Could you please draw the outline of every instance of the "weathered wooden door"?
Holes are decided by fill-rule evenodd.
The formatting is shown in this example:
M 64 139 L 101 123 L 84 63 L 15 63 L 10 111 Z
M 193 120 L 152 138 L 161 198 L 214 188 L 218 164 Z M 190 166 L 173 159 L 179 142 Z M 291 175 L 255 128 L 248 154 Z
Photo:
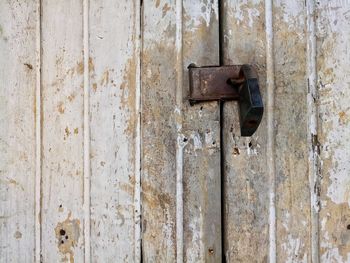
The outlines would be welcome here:
M 226 0 L 58 0 L 0 0 L 0 262 L 350 262 L 350 123 L 350 1 Z M 187 66 L 191 63 L 205 65 L 252 64 L 257 68 L 265 106 L 263 121 L 255 135 L 247 138 L 240 136 L 236 102 L 212 102 L 190 106 L 188 102 L 188 83 Z

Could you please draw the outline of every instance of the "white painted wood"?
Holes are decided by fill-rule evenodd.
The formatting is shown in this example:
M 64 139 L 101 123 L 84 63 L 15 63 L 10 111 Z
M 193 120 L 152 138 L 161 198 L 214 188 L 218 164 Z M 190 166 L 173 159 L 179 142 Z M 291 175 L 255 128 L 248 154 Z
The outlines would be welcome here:
M 181 11 L 176 8 L 176 1 L 163 0 L 155 1 L 143 1 L 142 30 L 142 71 L 141 75 L 142 83 L 142 172 L 141 180 L 142 192 L 142 250 L 144 262 L 176 262 L 177 253 L 181 258 L 182 250 L 181 246 L 176 252 L 177 240 L 177 234 L 181 234 L 181 229 L 176 230 L 176 214 L 181 215 L 181 207 L 176 207 L 176 180 L 181 178 L 182 168 L 181 149 L 177 149 L 177 130 L 181 122 L 176 120 L 181 112 L 176 114 L 176 95 L 178 86 L 177 81 L 181 80 L 181 75 L 177 71 L 182 70 L 181 53 L 181 33 L 180 16 L 177 21 L 176 11 Z M 181 244 L 182 240 L 177 243 Z
M 90 263 L 91 259 L 91 215 L 90 217 L 91 199 L 90 195 L 91 191 L 91 187 L 90 183 L 91 179 L 90 152 L 90 99 L 89 64 L 90 59 L 89 54 L 89 21 L 90 23 L 89 14 L 89 0 L 83 0 L 83 54 L 84 56 L 83 61 L 84 71 L 83 75 L 84 95 L 84 110 L 83 123 L 84 155 L 83 153 L 84 161 L 84 168 L 83 172 L 84 176 L 83 188 L 84 194 L 83 200 L 84 222 L 84 263 Z
M 183 99 L 183 81 L 184 76 L 182 68 L 183 68 L 183 42 L 184 40 L 183 35 L 185 28 L 183 25 L 183 0 L 179 1 L 175 1 L 175 17 L 176 21 L 175 38 L 176 65 L 175 68 L 176 71 L 175 76 L 176 87 L 175 102 L 176 106 L 175 111 L 175 118 L 177 135 L 176 146 L 176 262 L 180 263 L 184 261 L 184 228 L 183 224 L 184 218 L 184 202 L 183 198 L 184 190 L 183 184 L 184 178 L 184 144 L 182 132 L 183 120 L 182 121 Z
M 41 236 L 41 201 L 42 171 L 41 167 L 42 147 L 42 126 L 41 95 L 41 2 L 37 0 L 36 5 L 36 14 L 37 18 L 36 25 L 36 70 L 35 105 L 35 149 L 36 147 L 35 155 L 36 161 L 35 165 L 36 169 L 35 174 L 35 184 L 34 188 L 35 196 L 35 205 L 34 209 L 35 225 L 35 247 L 34 251 L 35 255 L 34 262 L 38 263 L 41 262 L 41 245 L 42 241 Z
M 138 49 L 140 19 L 138 9 L 140 8 L 139 1 L 124 1 L 100 0 L 98 1 L 90 1 L 89 24 L 90 109 L 91 151 L 91 256 L 92 262 L 140 262 L 140 254 L 139 247 L 141 242 L 139 236 L 140 221 L 135 215 L 140 214 L 139 197 L 134 195 L 140 191 L 136 189 L 139 185 L 136 184 L 139 172 L 137 147 L 140 142 L 137 131 L 139 126 L 137 93 L 139 89 L 139 47 Z
M 276 127 L 276 152 L 275 157 L 276 161 L 276 206 L 277 248 L 276 252 L 278 261 L 285 260 L 289 262 L 295 260 L 302 262 L 310 260 L 309 233 L 310 226 L 309 217 L 310 213 L 308 204 L 309 199 L 307 173 L 306 128 L 306 101 L 305 56 L 305 16 L 305 7 L 302 1 L 296 2 L 292 5 L 284 1 L 280 1 L 275 4 L 274 22 L 275 36 L 275 101 L 276 122 L 280 123 Z M 300 104 L 295 105 L 296 100 L 300 100 Z M 304 231 L 300 231 L 303 226 Z
M 254 135 L 249 148 L 257 148 L 256 152 L 258 157 L 260 151 L 265 152 L 264 147 L 266 147 L 267 161 L 261 156 L 256 159 L 251 159 L 244 170 L 240 170 L 239 161 L 242 155 L 239 138 L 228 134 L 223 138 L 231 143 L 225 157 L 234 168 L 228 169 L 229 173 L 226 177 L 231 186 L 230 190 L 224 189 L 227 196 L 226 217 L 241 218 L 243 223 L 235 223 L 235 219 L 226 221 L 234 227 L 224 233 L 230 238 L 225 238 L 228 261 L 240 259 L 246 262 L 251 255 L 262 260 L 268 257 L 270 262 L 318 262 L 318 205 L 317 201 L 318 187 L 318 159 L 317 122 L 315 122 L 317 111 L 315 106 L 317 102 L 315 81 L 316 71 L 314 62 L 315 56 L 313 21 L 312 1 L 283 1 L 265 1 L 265 28 L 259 28 L 263 10 L 258 2 L 239 3 L 227 2 L 223 9 L 230 15 L 223 23 L 226 30 L 224 38 L 228 51 L 235 50 L 233 57 L 235 63 L 255 63 L 260 70 L 265 68 L 259 59 L 260 49 L 266 40 L 266 81 L 267 85 L 265 108 L 265 115 L 268 125 L 266 130 L 261 126 L 256 136 L 260 136 L 260 142 L 254 143 Z M 250 182 L 252 167 L 261 167 L 266 161 L 268 169 L 261 174 L 255 172 L 253 183 L 247 184 L 246 196 L 239 191 L 242 187 L 238 178 L 243 177 Z M 269 222 L 269 250 L 264 246 L 267 242 L 262 239 L 267 218 Z M 268 212 L 266 208 L 267 200 L 262 198 L 264 190 L 270 188 Z M 259 71 L 260 83 L 264 94 L 264 72 Z M 266 222 L 261 228 L 255 230 L 255 222 Z M 265 173 L 269 174 L 269 180 L 258 182 Z M 259 204 L 252 211 L 246 202 Z M 231 198 L 240 200 L 235 209 Z M 262 29 L 266 32 L 266 39 L 258 32 Z M 239 34 L 241 40 L 235 43 L 235 34 Z M 248 252 L 258 244 L 254 253 Z M 248 148 L 248 155 L 255 152 Z M 266 146 L 263 139 L 267 135 Z
M 311 235 L 313 225 L 310 215 L 310 203 L 309 168 L 308 151 L 309 139 L 307 135 L 308 125 L 308 106 L 307 99 L 308 95 L 307 82 L 308 55 L 307 42 L 307 26 L 305 1 L 292 1 L 278 0 L 273 3 L 274 52 L 275 76 L 274 108 L 275 122 L 274 128 L 275 136 L 276 191 L 276 262 L 312 262 Z
M 266 32 L 267 68 L 267 101 L 265 115 L 267 115 L 268 131 L 263 131 L 262 137 L 267 136 L 267 164 L 270 181 L 270 193 L 274 192 L 273 182 L 276 182 L 276 201 L 270 194 L 270 204 L 268 213 L 263 210 L 252 212 L 253 220 L 249 222 L 249 216 L 239 227 L 224 233 L 232 238 L 224 238 L 228 244 L 228 261 L 246 259 L 254 253 L 247 252 L 261 241 L 262 234 L 255 236 L 254 221 L 257 216 L 269 217 L 269 262 L 345 262 L 349 261 L 348 236 L 348 182 L 346 175 L 348 170 L 347 157 L 349 153 L 347 145 L 348 94 L 347 90 L 348 36 L 349 20 L 348 13 L 349 1 L 272 1 L 265 1 Z M 228 28 L 224 37 L 226 45 L 237 54 L 233 59 L 243 58 L 242 64 L 249 62 L 249 53 L 260 46 L 265 40 L 256 33 L 252 34 L 252 30 L 259 30 L 257 22 L 261 17 L 261 11 L 254 1 L 239 3 L 228 1 L 223 10 L 230 15 L 223 27 Z M 235 169 L 236 174 L 231 173 L 230 183 L 237 186 L 225 191 L 230 205 L 225 205 L 227 216 L 240 217 L 246 210 L 245 197 L 235 191 L 242 188 L 237 179 L 233 180 L 232 176 L 249 178 L 250 171 L 239 169 L 232 155 L 242 155 L 238 139 L 234 136 L 232 142 L 233 153 L 227 151 L 225 157 Z M 258 166 L 265 162 L 262 158 L 250 160 L 250 167 Z M 230 211 L 232 204 L 230 197 L 241 200 L 234 212 Z M 248 191 L 247 198 L 260 203 L 260 198 Z M 260 253 L 255 248 L 254 261 L 261 255 L 265 258 L 266 248 Z M 240 33 L 240 41 L 229 46 L 236 33 Z M 258 196 L 267 188 L 260 185 Z M 243 36 L 247 26 L 250 30 L 247 36 Z M 249 241 L 239 238 L 243 234 Z M 235 221 L 228 220 L 229 224 L 235 225 Z M 226 135 L 225 140 L 229 140 L 230 135 Z M 264 208 L 264 201 L 259 207 Z M 264 66 L 258 63 L 258 68 Z M 274 146 L 276 153 L 272 154 Z M 230 257 L 231 252 L 236 256 Z
M 192 106 L 185 100 L 183 100 L 182 134 L 187 140 L 184 145 L 183 164 L 183 191 L 184 215 L 183 221 L 184 241 L 184 262 L 222 262 L 221 233 L 221 189 L 220 156 L 220 107 L 218 102 L 204 103 Z M 183 30 L 183 67 L 184 71 L 183 94 L 184 99 L 189 96 L 188 75 L 187 66 L 193 62 L 198 66 L 213 65 L 219 65 L 219 22 L 218 1 L 198 1 L 195 6 L 192 1 L 184 1 Z
M 13 1 L 0 1 L 0 8 L 0 129 L 0 252 L 0 262 L 33 262 L 35 246 L 35 219 L 34 215 L 35 199 L 34 189 L 35 181 L 35 92 L 37 78 L 36 73 L 36 25 L 38 17 L 36 1 L 17 2 Z
M 218 10 L 218 2 L 199 1 L 195 6 L 192 1 L 143 1 L 143 42 L 142 73 L 143 141 L 143 174 L 142 178 L 143 198 L 143 261 L 148 262 L 221 262 L 220 155 L 219 108 L 216 102 L 207 105 L 190 107 L 186 99 L 188 95 L 188 85 L 187 66 L 192 62 L 202 65 L 219 63 Z
M 350 262 L 350 198 L 349 193 L 350 179 L 349 175 L 350 169 L 349 161 L 350 155 L 350 109 L 349 105 L 350 91 L 349 85 L 350 81 L 349 59 L 350 41 L 350 1 L 338 1 L 322 1 L 316 2 L 315 10 L 316 16 L 316 44 L 317 82 L 318 92 L 314 98 L 319 104 L 318 135 L 314 144 L 320 144 L 321 171 L 319 175 L 320 188 L 317 193 L 320 197 L 319 232 L 320 244 L 320 262 Z
M 216 102 L 190 107 L 186 99 L 188 95 L 187 64 L 210 65 L 219 64 L 219 1 L 170 0 L 140 1 L 85 0 L 43 1 L 0 1 L 0 133 L 0 262 L 141 262 L 177 262 L 329 262 L 348 262 L 350 258 L 349 165 L 349 67 L 350 1 L 291 1 L 283 0 L 221 1 L 224 64 L 251 63 L 257 68 L 265 104 L 264 119 L 256 134 L 250 138 L 242 138 L 239 134 L 237 103 L 228 101 L 223 109 L 224 161 L 223 190 L 220 175 L 220 109 Z M 221 208 L 221 190 L 225 199 Z M 225 234 L 221 245 L 221 230 Z
M 265 2 L 258 0 L 252 1 L 223 1 L 222 6 L 223 50 L 223 63 L 228 64 L 251 64 L 256 67 L 259 78 L 260 87 L 265 107 L 264 117 L 256 133 L 250 138 L 240 137 L 238 106 L 236 102 L 226 102 L 223 111 L 223 139 L 224 163 L 223 170 L 224 202 L 223 206 L 224 226 L 224 250 L 226 262 L 264 262 L 269 261 L 269 245 L 273 243 L 269 241 L 269 229 L 269 223 L 274 221 L 269 219 L 269 213 L 273 211 L 273 202 L 271 209 L 270 199 L 273 188 L 273 173 L 271 165 L 272 160 L 267 158 L 267 154 L 273 154 L 272 149 L 266 149 L 273 144 L 271 136 L 273 132 L 270 127 L 268 132 L 267 127 L 271 125 L 271 112 L 273 108 L 267 108 L 267 100 L 271 99 L 273 90 L 273 75 L 267 76 L 267 67 L 270 75 L 273 73 L 271 51 L 266 44 L 266 37 L 271 41 L 265 30 L 272 30 L 270 25 L 265 27 L 265 16 L 271 16 L 265 8 Z M 270 259 L 273 263 L 274 255 L 271 255 Z
M 320 200 L 320 146 L 318 140 L 318 101 L 316 98 L 318 97 L 316 57 L 316 35 L 315 22 L 316 18 L 315 9 L 315 1 L 310 0 L 305 2 L 306 4 L 306 14 L 307 30 L 306 34 L 307 40 L 307 72 L 307 107 L 308 127 L 307 131 L 308 145 L 308 170 L 310 199 L 311 231 L 310 240 L 311 238 L 311 250 L 309 254 L 311 254 L 311 261 L 317 263 L 319 262 L 319 251 L 320 247 L 319 242 L 319 222 Z
M 273 10 L 273 0 L 265 0 L 265 20 L 266 42 L 266 100 L 265 107 L 267 140 L 266 143 L 266 162 L 269 187 L 269 220 L 268 218 L 269 226 L 269 263 L 276 263 L 276 195 L 275 150 L 275 138 L 274 115 L 275 109 L 274 107 L 275 91 L 274 45 Z
M 83 1 L 42 1 L 41 11 L 42 15 L 42 60 L 41 65 L 42 77 L 42 197 L 41 221 L 42 225 L 42 257 L 44 262 L 55 262 L 59 261 L 74 262 L 82 262 L 84 258 L 84 210 L 83 206 L 84 200 L 84 139 L 83 135 L 84 123 L 84 84 L 83 77 L 84 73 L 83 44 Z

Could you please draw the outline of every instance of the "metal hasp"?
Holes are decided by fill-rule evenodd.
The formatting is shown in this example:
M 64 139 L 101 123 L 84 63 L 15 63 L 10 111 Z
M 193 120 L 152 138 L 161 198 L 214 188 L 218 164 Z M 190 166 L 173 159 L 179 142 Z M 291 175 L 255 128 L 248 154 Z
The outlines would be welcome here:
M 195 103 L 218 100 L 222 101 L 235 100 L 239 101 L 239 110 L 240 118 L 241 136 L 252 136 L 257 129 L 261 121 L 263 114 L 263 104 L 258 82 L 258 78 L 256 73 L 252 66 L 248 65 L 213 66 L 199 67 L 190 64 L 189 69 L 190 93 L 189 100 L 192 106 Z

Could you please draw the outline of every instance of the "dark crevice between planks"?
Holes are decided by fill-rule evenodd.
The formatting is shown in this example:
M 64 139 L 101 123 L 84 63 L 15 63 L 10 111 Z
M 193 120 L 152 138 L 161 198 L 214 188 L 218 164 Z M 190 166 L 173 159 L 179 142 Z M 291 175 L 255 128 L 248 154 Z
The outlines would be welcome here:
M 220 169 L 221 189 L 221 239 L 222 259 L 222 263 L 226 263 L 225 250 L 224 241 L 225 243 L 225 219 L 224 215 L 225 191 L 225 186 L 224 188 L 225 183 L 224 179 L 225 163 L 225 158 L 223 149 L 224 149 L 223 141 L 224 137 L 224 131 L 223 133 L 224 125 L 224 102 L 220 102 L 219 104 L 220 110 L 219 115 L 220 113 Z
M 140 8 L 139 13 L 139 30 L 140 28 L 139 37 L 139 44 L 140 42 L 139 51 L 139 74 L 140 96 L 140 106 L 138 114 L 140 119 L 139 118 L 139 122 L 140 128 L 139 126 L 140 140 L 140 147 L 139 151 L 140 157 L 139 159 L 140 163 L 140 196 L 139 194 L 140 202 L 140 219 L 139 217 L 140 223 L 139 222 L 140 232 L 140 240 L 134 242 L 140 242 L 140 263 L 144 263 L 143 254 L 143 244 L 142 240 L 143 234 L 142 203 L 142 148 L 142 68 L 143 62 L 142 58 L 143 50 L 143 14 L 144 16 L 143 9 L 143 0 L 140 0 L 139 7 Z
M 224 125 L 224 101 L 219 102 L 220 112 L 219 110 L 220 118 L 220 170 L 221 192 L 221 206 L 220 204 L 221 210 L 221 237 L 222 263 L 226 263 L 225 248 L 225 211 L 224 207 L 225 203 L 225 182 L 224 178 L 225 168 L 224 143 L 224 131 L 223 133 Z M 223 20 L 223 15 L 224 8 L 222 0 L 218 0 L 218 4 L 219 26 L 219 60 L 220 66 L 224 65 L 224 51 Z

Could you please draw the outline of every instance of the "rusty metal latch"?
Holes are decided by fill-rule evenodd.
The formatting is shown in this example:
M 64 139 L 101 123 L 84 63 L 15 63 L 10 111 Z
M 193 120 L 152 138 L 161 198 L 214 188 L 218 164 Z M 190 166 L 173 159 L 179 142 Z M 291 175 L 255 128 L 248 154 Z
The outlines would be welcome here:
M 263 104 L 260 92 L 257 75 L 254 69 L 249 65 L 212 66 L 200 67 L 190 64 L 189 69 L 190 93 L 189 100 L 192 106 L 195 103 L 218 100 L 222 101 L 235 100 L 239 101 L 240 124 L 241 130 L 241 136 L 252 136 L 257 129 L 261 121 L 263 114 Z

